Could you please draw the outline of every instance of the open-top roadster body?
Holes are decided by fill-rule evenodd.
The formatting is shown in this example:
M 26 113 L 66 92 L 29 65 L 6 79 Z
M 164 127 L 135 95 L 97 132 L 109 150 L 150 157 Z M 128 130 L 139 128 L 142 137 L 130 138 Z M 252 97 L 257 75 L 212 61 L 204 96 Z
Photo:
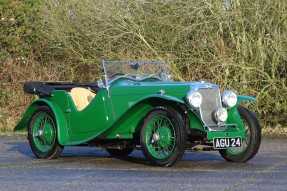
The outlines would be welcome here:
M 129 155 L 135 148 L 142 149 L 146 158 L 154 164 L 162 166 L 171 166 L 181 157 L 186 149 L 196 150 L 200 149 L 207 150 L 218 150 L 227 161 L 244 162 L 252 158 L 257 152 L 260 146 L 261 134 L 260 126 L 254 114 L 239 104 L 245 101 L 255 101 L 253 97 L 236 95 L 233 91 L 221 91 L 218 85 L 205 82 L 177 82 L 172 80 L 167 65 L 161 62 L 129 61 L 103 61 L 103 79 L 95 83 L 38 82 L 27 82 L 24 86 L 24 92 L 38 95 L 38 98 L 27 109 L 15 130 L 28 129 L 28 139 L 32 150 L 36 157 L 52 159 L 60 156 L 64 146 L 75 145 L 83 145 L 104 147 L 112 156 L 121 157 Z

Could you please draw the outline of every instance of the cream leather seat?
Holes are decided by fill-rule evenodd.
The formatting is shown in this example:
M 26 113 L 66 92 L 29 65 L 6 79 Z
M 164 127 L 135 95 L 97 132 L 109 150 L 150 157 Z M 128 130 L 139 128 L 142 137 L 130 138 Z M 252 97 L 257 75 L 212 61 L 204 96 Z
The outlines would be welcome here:
M 70 94 L 75 105 L 78 111 L 80 111 L 86 108 L 90 103 L 96 95 L 96 94 L 92 92 L 89 89 L 78 87 L 71 89 Z

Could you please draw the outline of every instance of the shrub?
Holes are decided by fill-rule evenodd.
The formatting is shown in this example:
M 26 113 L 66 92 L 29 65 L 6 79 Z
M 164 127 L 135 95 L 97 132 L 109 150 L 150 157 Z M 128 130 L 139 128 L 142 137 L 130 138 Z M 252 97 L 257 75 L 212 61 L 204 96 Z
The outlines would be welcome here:
M 250 106 L 260 114 L 264 126 L 287 126 L 287 31 L 287 2 L 283 0 L 256 0 L 252 1 L 244 0 L 230 0 L 231 4 L 225 7 L 222 0 L 206 0 L 202 1 L 192 0 L 135 0 L 118 1 L 110 0 L 101 1 L 87 0 L 48 0 L 44 1 L 36 0 L 1 0 L 0 5 L 0 19 L 5 18 L 4 22 L 0 20 L 0 62 L 6 59 L 0 71 L 1 86 L 5 83 L 5 92 L 0 94 L 0 103 L 7 102 L 20 98 L 18 104 L 15 102 L 3 107 L 8 116 L 16 109 L 20 114 L 24 108 L 18 110 L 19 106 L 25 106 L 30 100 L 22 97 L 19 81 L 32 80 L 50 80 L 93 81 L 100 77 L 100 60 L 104 58 L 129 60 L 134 59 L 157 59 L 169 62 L 174 75 L 177 80 L 207 80 L 219 84 L 224 88 L 235 89 L 238 93 L 256 96 L 258 100 L 256 104 Z M 14 97 L 5 95 L 14 91 Z
M 203 79 L 219 83 L 222 87 L 235 89 L 241 94 L 248 94 L 257 96 L 258 102 L 254 107 L 261 115 L 264 122 L 274 126 L 279 123 L 286 124 L 287 102 L 286 76 L 287 72 L 287 1 L 281 0 L 230 1 L 233 3 L 229 9 L 225 9 L 221 0 L 209 0 L 205 1 L 189 0 L 166 1 L 160 0 L 130 1 L 115 1 L 111 0 L 101 1 L 86 0 L 80 1 L 73 0 L 56 2 L 52 0 L 46 2 L 47 25 L 46 29 L 47 39 L 55 43 L 49 54 L 62 55 L 63 59 L 69 58 L 69 62 L 76 73 L 82 66 L 91 65 L 99 66 L 99 59 L 103 58 L 116 59 L 161 59 L 171 63 L 176 79 L 193 80 L 199 80 Z M 78 72 L 76 79 L 87 79 Z M 92 74 L 89 80 L 93 80 L 99 76 Z

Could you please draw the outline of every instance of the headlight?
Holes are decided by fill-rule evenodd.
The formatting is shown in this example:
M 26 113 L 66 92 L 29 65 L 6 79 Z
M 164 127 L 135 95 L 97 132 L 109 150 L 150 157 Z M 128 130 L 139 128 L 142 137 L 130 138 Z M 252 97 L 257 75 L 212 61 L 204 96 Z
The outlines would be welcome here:
M 199 92 L 195 91 L 190 91 L 187 96 L 187 99 L 190 105 L 196 108 L 199 108 L 201 106 L 202 100 L 202 96 Z
M 223 105 L 230 108 L 230 107 L 234 107 L 236 105 L 237 101 L 237 95 L 232 91 L 224 91 L 222 97 L 222 99 Z
M 220 108 L 216 110 L 214 114 L 215 120 L 218 122 L 224 122 L 226 121 L 228 117 L 228 113 L 226 109 L 224 108 Z

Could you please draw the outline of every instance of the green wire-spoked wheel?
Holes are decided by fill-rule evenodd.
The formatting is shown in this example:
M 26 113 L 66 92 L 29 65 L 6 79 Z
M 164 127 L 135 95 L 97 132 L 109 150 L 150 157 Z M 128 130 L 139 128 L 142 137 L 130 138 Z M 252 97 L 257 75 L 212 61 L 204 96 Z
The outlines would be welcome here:
M 251 112 L 247 109 L 239 105 L 238 110 L 238 111 L 242 120 L 245 136 L 242 140 L 242 144 L 241 147 L 235 148 L 230 148 L 222 150 L 219 151 L 222 157 L 226 160 L 232 162 L 245 162 L 253 158 L 258 151 L 260 146 L 261 140 L 261 128 L 257 119 L 252 112 Z
M 37 109 L 37 110 L 33 115 L 30 121 L 28 134 L 28 138 L 32 151 L 38 159 L 39 158 L 45 158 L 49 159 L 56 158 L 60 155 L 63 149 L 63 147 L 58 144 L 57 137 L 57 131 L 56 124 L 53 113 L 51 111 L 48 106 L 42 106 Z
M 184 152 L 185 142 L 185 138 L 184 123 L 179 113 L 172 109 L 162 108 L 156 108 L 149 113 L 145 118 L 143 125 L 141 129 L 141 144 L 143 148 L 144 155 L 153 163 L 160 166 L 170 166 L 174 164 L 177 160 L 181 158 Z

